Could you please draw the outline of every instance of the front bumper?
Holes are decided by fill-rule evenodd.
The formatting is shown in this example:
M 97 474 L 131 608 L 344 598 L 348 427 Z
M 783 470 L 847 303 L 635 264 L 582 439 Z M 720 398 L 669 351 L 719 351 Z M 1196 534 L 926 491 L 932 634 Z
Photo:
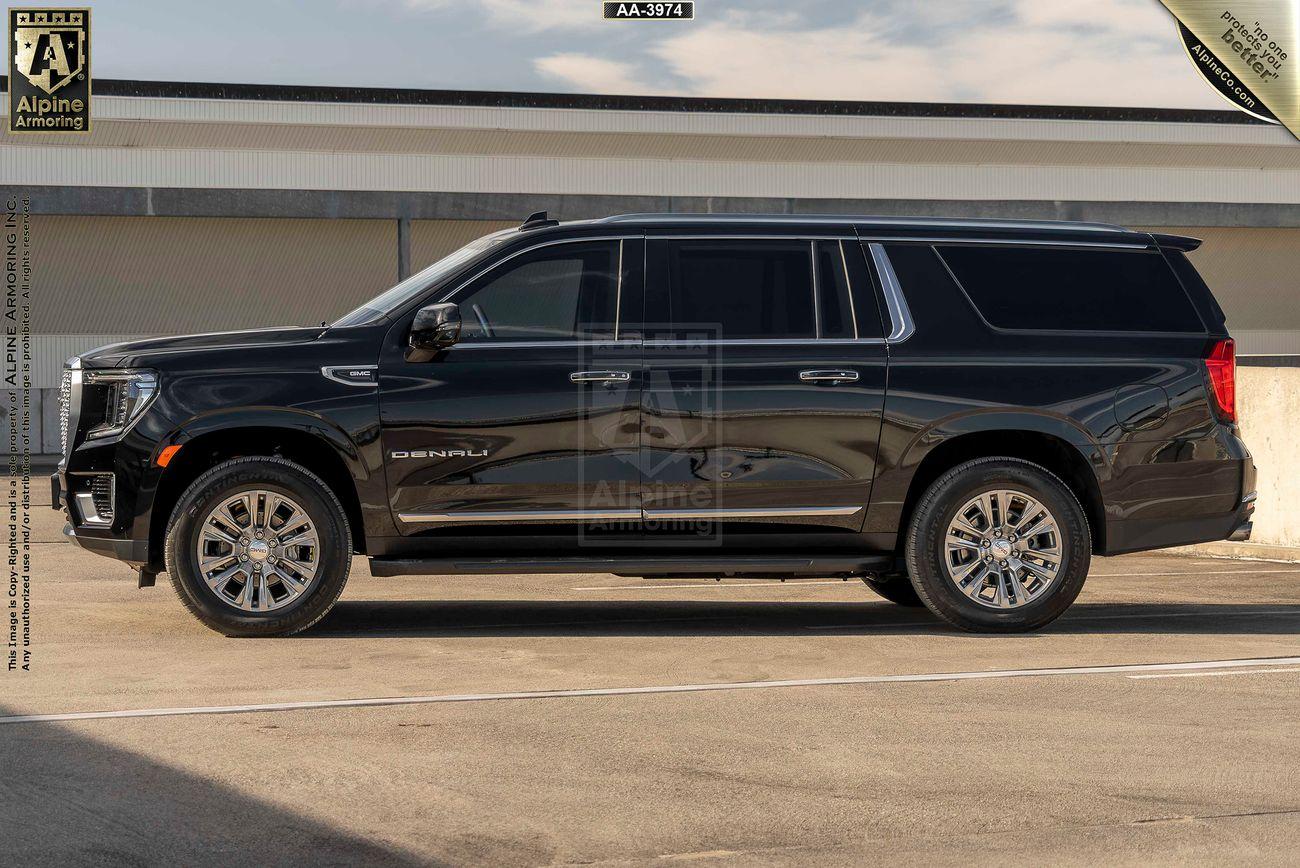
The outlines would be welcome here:
M 67 492 L 61 471 L 50 476 L 51 488 L 51 507 L 62 512 L 70 519 L 62 531 L 66 539 L 84 549 L 99 555 L 122 561 L 137 568 L 148 563 L 148 540 L 114 536 L 109 528 L 73 527 L 73 508 L 68 504 Z
M 62 531 L 67 540 L 92 553 L 124 562 L 133 567 L 140 568 L 148 563 L 148 540 L 120 539 L 103 536 L 91 536 L 85 530 L 79 531 L 68 522 Z

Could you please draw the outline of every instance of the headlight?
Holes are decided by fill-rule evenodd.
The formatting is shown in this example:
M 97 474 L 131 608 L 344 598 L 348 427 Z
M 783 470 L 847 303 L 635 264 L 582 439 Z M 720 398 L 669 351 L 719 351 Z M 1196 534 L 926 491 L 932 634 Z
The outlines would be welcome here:
M 91 419 L 97 416 L 102 420 L 88 429 L 85 436 L 89 439 L 120 435 L 141 415 L 157 394 L 157 375 L 155 371 L 139 369 L 87 369 L 83 375 L 83 416 L 89 411 Z

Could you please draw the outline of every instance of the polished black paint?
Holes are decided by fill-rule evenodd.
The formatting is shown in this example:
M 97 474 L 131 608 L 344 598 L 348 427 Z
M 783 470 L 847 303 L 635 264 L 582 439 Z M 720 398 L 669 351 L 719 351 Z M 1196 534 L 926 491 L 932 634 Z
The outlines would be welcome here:
M 902 343 L 725 347 L 705 369 L 681 347 L 648 344 L 635 325 L 642 295 L 633 292 L 622 342 L 602 345 L 488 349 L 452 345 L 423 359 L 408 359 L 411 326 L 420 307 L 442 302 L 471 275 L 523 248 L 568 238 L 692 235 L 835 237 L 925 246 L 934 236 L 962 241 L 1096 242 L 1099 235 L 1068 224 L 1018 227 L 972 222 L 818 220 L 637 216 L 533 229 L 475 259 L 374 326 L 272 330 L 152 339 L 107 347 L 81 356 L 84 367 L 150 367 L 160 374 L 160 395 L 136 424 L 120 437 L 90 442 L 77 430 L 56 476 L 57 501 L 89 471 L 117 473 L 117 515 L 111 528 L 75 527 L 75 540 L 88 549 L 157 570 L 170 504 L 208 458 L 275 448 L 323 463 L 319 471 L 355 509 L 354 545 L 372 556 L 432 557 L 464 552 L 565 553 L 599 541 L 618 554 L 708 544 L 749 554 L 804 552 L 893 552 L 919 483 L 968 444 L 1002 454 L 1033 444 L 1058 444 L 1067 470 L 1079 471 L 1076 492 L 1089 508 L 1099 551 L 1106 553 L 1225 538 L 1250 515 L 1241 498 L 1254 488 L 1254 467 L 1235 426 L 1219 422 L 1210 407 L 1202 358 L 1224 327 L 1213 319 L 1213 301 L 1192 297 L 1208 327 L 1199 335 L 1011 335 L 987 326 L 964 298 L 937 284 L 904 286 L 917 331 Z M 707 507 L 863 506 L 858 518 L 737 522 L 674 530 L 627 523 L 494 526 L 399 523 L 397 513 L 511 509 L 640 509 L 691 502 L 703 490 Z M 800 369 L 844 366 L 862 374 L 856 384 L 806 385 L 794 379 Z M 338 383 L 322 376 L 321 367 L 378 365 L 378 385 Z M 569 372 L 599 368 L 627 370 L 629 381 L 615 386 L 571 383 Z M 433 461 L 391 458 L 392 453 L 430 449 L 480 452 Z M 714 378 L 723 404 L 713 413 L 699 400 L 703 378 Z M 1104 241 L 1155 245 L 1149 234 L 1114 231 Z M 1166 254 L 1195 247 L 1194 240 L 1159 237 Z M 156 461 L 169 445 L 182 446 L 165 470 Z M 871 302 L 885 309 L 877 284 Z

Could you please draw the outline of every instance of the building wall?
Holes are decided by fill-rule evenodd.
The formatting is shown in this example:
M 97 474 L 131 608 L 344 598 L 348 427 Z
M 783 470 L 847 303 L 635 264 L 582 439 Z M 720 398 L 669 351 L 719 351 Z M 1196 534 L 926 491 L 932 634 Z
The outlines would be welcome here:
M 37 334 L 147 334 L 209 331 L 280 324 L 309 324 L 332 318 L 396 282 L 396 221 L 44 216 L 36 215 L 32 227 L 35 286 L 32 327 Z

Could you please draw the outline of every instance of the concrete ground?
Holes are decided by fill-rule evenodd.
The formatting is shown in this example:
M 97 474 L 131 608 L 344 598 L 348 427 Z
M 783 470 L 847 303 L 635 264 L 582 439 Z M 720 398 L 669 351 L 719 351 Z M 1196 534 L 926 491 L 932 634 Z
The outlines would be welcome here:
M 315 630 L 290 640 L 227 640 L 187 616 L 168 584 L 138 591 L 127 568 L 61 543 L 35 545 L 33 673 L 4 675 L 0 717 L 72 713 L 71 719 L 0 720 L 0 809 L 9 864 L 532 864 L 689 862 L 703 864 L 1209 863 L 1294 864 L 1300 860 L 1300 658 L 1300 610 L 1300 565 L 1150 556 L 1098 560 L 1079 603 L 1055 626 L 1031 636 L 991 637 L 954 633 L 925 612 L 880 601 L 861 582 L 640 581 L 603 575 L 378 579 L 359 560 L 341 603 Z M 1126 664 L 1156 667 L 1046 673 L 1037 670 Z M 348 700 L 420 698 L 414 705 L 345 704 Z M 796 687 L 762 683 L 793 679 L 816 681 Z M 85 712 L 131 712 L 127 716 L 85 717 Z M 307 700 L 323 707 L 274 708 Z M 1167 665 L 1210 660 L 1204 669 Z M 894 678 L 940 673 L 944 680 Z

